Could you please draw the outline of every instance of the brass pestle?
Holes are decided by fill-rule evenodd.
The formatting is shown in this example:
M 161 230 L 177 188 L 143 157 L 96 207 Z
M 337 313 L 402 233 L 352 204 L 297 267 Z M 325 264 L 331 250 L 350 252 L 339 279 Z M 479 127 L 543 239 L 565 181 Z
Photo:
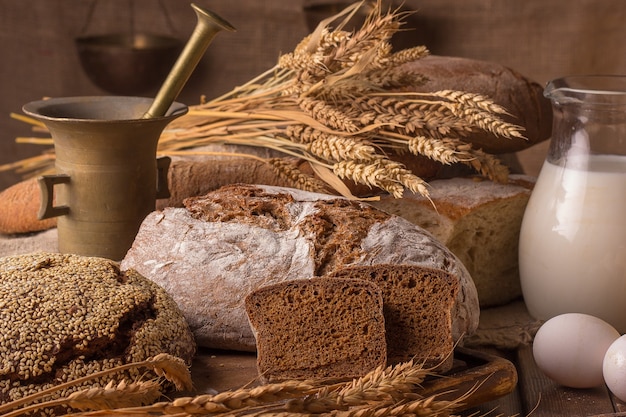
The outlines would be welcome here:
M 148 110 L 143 116 L 143 118 L 151 118 L 163 116 L 177 97 L 183 88 L 211 42 L 216 33 L 222 30 L 235 31 L 234 27 L 219 16 L 192 3 L 191 6 L 196 13 L 197 19 L 197 23 L 192 34 L 168 76 L 158 92 L 154 101 Z

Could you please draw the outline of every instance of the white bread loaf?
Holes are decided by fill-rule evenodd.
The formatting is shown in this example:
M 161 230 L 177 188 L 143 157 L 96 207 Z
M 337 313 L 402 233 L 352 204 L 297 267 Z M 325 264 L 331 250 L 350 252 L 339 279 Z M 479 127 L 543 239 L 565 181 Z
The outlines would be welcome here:
M 387 364 L 387 347 L 385 339 L 385 321 L 383 313 L 383 300 L 380 287 L 374 283 L 358 279 L 350 279 L 318 277 L 318 278 L 287 281 L 263 287 L 254 291 L 245 298 L 245 306 L 257 343 L 257 365 L 259 373 L 263 380 L 273 382 L 285 380 L 323 378 L 357 378 Z
M 311 193 L 287 188 L 252 185 L 230 185 L 200 197 L 187 199 L 185 208 L 169 208 L 151 213 L 144 221 L 131 248 L 121 264 L 122 270 L 133 269 L 164 287 L 177 302 L 195 334 L 197 342 L 200 346 L 254 351 L 255 341 L 242 303 L 246 295 L 262 286 L 288 280 L 321 276 L 347 266 L 385 264 L 400 264 L 417 265 L 446 270 L 459 280 L 460 287 L 453 310 L 452 322 L 455 341 L 473 332 L 478 325 L 479 311 L 476 290 L 470 275 L 462 264 L 444 245 L 423 229 L 400 217 L 385 213 L 368 205 L 334 196 Z
M 429 189 L 432 202 L 421 196 L 407 193 L 401 200 L 383 196 L 380 201 L 372 202 L 374 206 L 389 213 L 398 215 L 428 230 L 457 256 L 468 270 L 473 279 L 477 289 L 481 308 L 505 304 L 521 296 L 518 266 L 518 248 L 519 232 L 524 211 L 534 184 L 534 178 L 520 175 L 511 175 L 508 184 L 502 184 L 479 178 L 455 178 L 431 181 Z

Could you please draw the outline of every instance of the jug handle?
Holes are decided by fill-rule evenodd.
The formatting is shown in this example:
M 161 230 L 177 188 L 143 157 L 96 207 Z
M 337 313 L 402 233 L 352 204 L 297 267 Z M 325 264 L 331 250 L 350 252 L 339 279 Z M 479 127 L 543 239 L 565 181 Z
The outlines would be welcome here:
M 69 213 L 69 207 L 63 206 L 54 207 L 54 185 L 59 184 L 68 184 L 70 181 L 70 176 L 66 174 L 56 174 L 52 175 L 46 175 L 38 177 L 37 180 L 40 188 L 41 196 L 41 204 L 37 219 L 42 220 L 54 217 L 65 215 Z
M 171 162 L 171 158 L 166 156 L 157 158 L 157 174 L 156 195 L 156 199 L 168 198 L 170 197 L 170 193 L 168 185 L 168 172 Z

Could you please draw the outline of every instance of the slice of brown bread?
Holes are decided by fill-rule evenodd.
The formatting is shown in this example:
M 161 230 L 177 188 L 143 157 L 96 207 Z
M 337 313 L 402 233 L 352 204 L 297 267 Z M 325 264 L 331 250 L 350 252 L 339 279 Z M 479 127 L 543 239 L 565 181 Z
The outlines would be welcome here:
M 385 331 L 381 290 L 376 284 L 363 280 L 321 277 L 323 278 L 301 279 L 265 286 L 250 293 L 245 300 L 246 311 L 257 341 L 257 364 L 260 376 L 267 381 L 278 381 L 292 379 L 327 378 L 356 378 L 386 364 Z
M 412 359 L 440 372 L 448 371 L 453 363 L 454 341 L 452 335 L 452 314 L 459 285 L 457 279 L 446 271 L 413 265 L 379 264 L 377 265 L 348 267 L 336 271 L 328 276 L 368 280 L 380 286 L 383 298 L 388 358 L 388 364 L 394 364 Z

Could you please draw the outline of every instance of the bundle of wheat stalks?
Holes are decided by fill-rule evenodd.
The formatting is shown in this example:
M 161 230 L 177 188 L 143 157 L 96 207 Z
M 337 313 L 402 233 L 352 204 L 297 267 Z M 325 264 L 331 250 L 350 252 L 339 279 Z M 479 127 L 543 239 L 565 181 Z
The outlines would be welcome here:
M 365 4 L 357 2 L 336 15 L 321 22 L 314 32 L 301 41 L 293 52 L 282 55 L 275 67 L 222 96 L 191 107 L 189 113 L 171 123 L 160 139 L 158 150 L 160 154 L 201 154 L 200 148 L 211 143 L 235 144 L 269 148 L 310 163 L 317 177 L 300 172 L 287 158 L 266 159 L 276 171 L 296 187 L 310 191 L 327 191 L 329 186 L 345 196 L 353 197 L 343 181 L 347 179 L 401 197 L 405 189 L 428 195 L 426 183 L 393 157 L 402 154 L 422 155 L 444 164 L 463 163 L 495 181 L 505 181 L 509 172 L 495 157 L 473 147 L 463 139 L 476 130 L 488 131 L 505 138 L 522 137 L 521 128 L 503 121 L 500 116 L 506 111 L 484 96 L 456 91 L 440 91 L 429 93 L 401 92 L 424 82 L 423 76 L 402 68 L 402 64 L 428 56 L 428 50 L 422 46 L 393 52 L 390 43 L 392 36 L 401 29 L 407 12 L 384 10 L 379 0 L 370 9 L 362 26 L 352 33 L 345 30 L 348 22 Z M 26 161 L 32 165 L 51 163 L 49 154 Z
M 405 189 L 428 195 L 426 183 L 393 158 L 394 154 L 408 153 L 426 156 L 443 164 L 464 163 L 493 180 L 504 181 L 508 170 L 494 157 L 474 148 L 462 140 L 478 128 L 506 138 L 522 136 L 520 127 L 506 123 L 499 117 L 506 111 L 484 96 L 456 91 L 440 91 L 431 93 L 399 92 L 404 87 L 413 87 L 425 81 L 423 76 L 402 68 L 402 64 L 428 56 L 428 50 L 422 46 L 393 52 L 390 43 L 392 37 L 401 27 L 406 14 L 396 10 L 384 12 L 380 0 L 374 4 L 361 28 L 353 34 L 342 29 L 364 3 L 356 3 L 337 15 L 321 22 L 315 31 L 299 43 L 293 52 L 281 56 L 274 68 L 223 96 L 190 108 L 190 114 L 173 122 L 171 128 L 181 130 L 164 135 L 162 145 L 184 149 L 214 142 L 263 146 L 309 161 L 317 176 L 345 195 L 350 193 L 338 179 L 347 179 L 384 190 L 397 197 L 401 197 Z M 298 187 L 317 192 L 325 186 L 277 160 L 267 161 Z
M 161 396 L 161 382 L 168 381 L 180 390 L 191 390 L 191 379 L 189 371 L 180 359 L 166 354 L 161 354 L 142 362 L 128 364 L 56 386 L 43 392 L 0 406 L 1 417 L 13 417 L 61 406 L 83 411 L 69 414 L 76 417 L 151 416 L 280 416 L 344 416 L 348 417 L 387 416 L 451 416 L 469 393 L 460 393 L 455 401 L 438 400 L 436 396 L 420 394 L 420 385 L 429 374 L 429 370 L 411 361 L 386 368 L 377 368 L 361 378 L 346 382 L 335 382 L 311 380 L 299 381 L 288 381 L 229 391 L 216 394 L 177 398 L 171 401 L 156 402 Z M 161 377 L 162 381 L 152 380 L 130 383 L 124 381 L 101 388 L 94 387 L 74 392 L 66 397 L 45 401 L 46 396 L 94 378 L 133 368 L 148 368 Z

